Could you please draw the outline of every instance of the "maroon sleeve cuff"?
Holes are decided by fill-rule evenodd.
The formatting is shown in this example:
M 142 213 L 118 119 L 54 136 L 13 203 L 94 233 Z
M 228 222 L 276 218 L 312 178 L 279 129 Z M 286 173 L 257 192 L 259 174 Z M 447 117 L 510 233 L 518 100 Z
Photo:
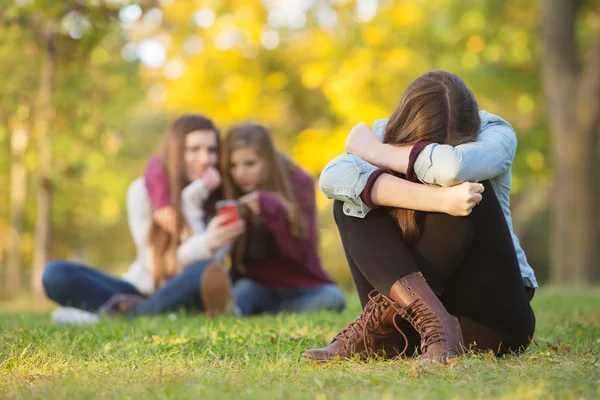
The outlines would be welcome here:
M 420 141 L 414 145 L 409 155 L 409 159 L 406 176 L 407 180 L 414 182 L 420 182 L 414 170 L 414 165 L 418 156 L 423 149 L 430 144 L 434 143 L 430 141 Z
M 372 200 L 371 195 L 373 187 L 375 182 L 382 174 L 391 172 L 389 170 L 380 168 L 373 172 L 368 178 L 365 186 L 363 190 L 360 195 L 360 197 L 364 204 L 373 209 L 378 207 Z

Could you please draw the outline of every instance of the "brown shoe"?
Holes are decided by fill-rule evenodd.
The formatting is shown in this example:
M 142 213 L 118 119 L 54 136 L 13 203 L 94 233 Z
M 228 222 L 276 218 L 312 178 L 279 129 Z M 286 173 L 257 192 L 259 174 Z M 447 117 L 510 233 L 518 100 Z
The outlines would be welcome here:
M 204 306 L 205 312 L 209 317 L 215 317 L 222 314 L 226 314 L 231 315 L 235 314 L 235 303 L 232 296 L 231 289 L 231 282 L 227 271 L 219 264 L 215 263 L 208 266 L 204 271 L 202 277 L 200 295 Z
M 390 297 L 396 304 L 400 306 L 399 313 L 404 318 L 421 334 L 421 349 L 422 353 L 421 360 L 425 361 L 434 360 L 446 363 L 449 358 L 456 357 L 463 349 L 464 344 L 461 327 L 457 318 L 447 312 L 445 307 L 427 283 L 420 271 L 408 275 L 395 282 L 390 291 Z
M 405 334 L 394 326 L 394 317 L 398 314 L 391 300 L 373 290 L 369 295 L 370 299 L 363 311 L 354 322 L 350 323 L 348 327 L 343 330 L 324 348 L 306 350 L 302 358 L 318 362 L 326 362 L 337 358 L 346 359 L 357 356 L 364 358 L 375 356 L 380 356 L 391 358 L 402 355 L 406 351 L 407 343 Z

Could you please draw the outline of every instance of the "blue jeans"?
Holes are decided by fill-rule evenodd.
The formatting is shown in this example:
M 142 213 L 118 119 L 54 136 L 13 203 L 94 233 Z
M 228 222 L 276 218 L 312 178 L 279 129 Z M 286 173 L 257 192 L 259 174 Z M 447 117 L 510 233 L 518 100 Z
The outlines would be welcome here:
M 340 311 L 344 309 L 346 305 L 344 293 L 335 285 L 328 284 L 307 288 L 267 288 L 247 278 L 243 278 L 236 281 L 233 287 L 233 295 L 242 315 L 248 315 L 264 313 L 275 313 L 282 311 L 297 312 L 297 313 L 318 311 L 323 310 L 336 311 Z
M 65 261 L 56 261 L 48 264 L 42 278 L 44 288 L 48 297 L 62 306 L 70 306 L 91 311 L 96 311 L 114 295 L 121 294 L 142 295 L 131 283 L 78 263 Z M 204 308 L 200 296 L 201 279 L 205 268 L 211 263 L 207 262 L 201 262 L 189 266 L 180 274 L 170 280 L 157 291 L 137 306 L 134 313 L 138 315 L 144 315 L 158 314 L 175 310 L 181 307 L 203 311 Z

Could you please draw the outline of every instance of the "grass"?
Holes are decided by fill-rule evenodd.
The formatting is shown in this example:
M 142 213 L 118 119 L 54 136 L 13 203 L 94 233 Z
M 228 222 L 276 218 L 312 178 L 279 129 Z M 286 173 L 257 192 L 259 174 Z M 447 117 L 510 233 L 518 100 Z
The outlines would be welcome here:
M 353 298 L 349 309 L 341 314 L 285 315 L 244 319 L 224 318 L 209 320 L 201 316 L 175 315 L 129 322 L 117 320 L 107 321 L 92 327 L 62 327 L 50 323 L 48 312 L 0 312 L 0 399 L 123 398 L 146 399 L 181 398 L 215 398 L 356 399 L 444 398 L 559 399 L 600 398 L 600 289 L 583 289 L 571 290 L 546 288 L 538 292 L 533 302 L 537 317 L 536 343 L 522 356 L 497 359 L 488 354 L 463 356 L 449 366 L 433 365 L 418 368 L 412 360 L 399 361 L 341 362 L 323 365 L 314 365 L 298 360 L 306 347 L 324 344 L 359 313 L 359 303 Z

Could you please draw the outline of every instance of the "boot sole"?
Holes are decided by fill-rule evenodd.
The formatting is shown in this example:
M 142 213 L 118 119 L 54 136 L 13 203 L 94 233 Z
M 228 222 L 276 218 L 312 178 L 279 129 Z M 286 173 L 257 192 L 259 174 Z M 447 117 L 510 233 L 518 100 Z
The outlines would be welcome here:
M 215 317 L 227 313 L 233 313 L 233 302 L 231 292 L 231 285 L 229 277 L 226 270 L 220 264 L 211 264 L 206 269 L 203 274 L 202 278 L 200 295 L 204 306 L 206 315 L 210 317 Z

